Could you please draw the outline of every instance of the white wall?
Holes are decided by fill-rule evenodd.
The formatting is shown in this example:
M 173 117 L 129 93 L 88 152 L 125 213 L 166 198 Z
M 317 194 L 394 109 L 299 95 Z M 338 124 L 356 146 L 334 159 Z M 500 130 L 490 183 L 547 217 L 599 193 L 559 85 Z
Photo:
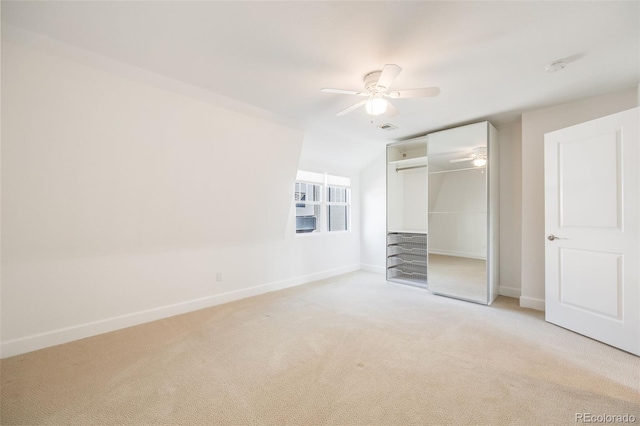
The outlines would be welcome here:
M 360 172 L 360 185 L 361 225 L 361 265 L 362 269 L 381 273 L 385 273 L 386 263 L 386 154 L 384 146 L 379 156 Z
M 427 229 L 427 214 L 426 216 L 428 198 L 427 175 L 427 168 L 421 168 L 397 171 L 397 165 L 391 164 L 387 166 L 387 174 L 388 178 L 387 189 L 390 193 L 388 201 L 389 204 L 386 212 L 388 216 L 387 221 L 387 229 L 391 231 L 414 232 L 425 232 Z
M 349 271 L 360 267 L 358 175 L 352 176 L 354 232 L 304 238 L 295 235 L 292 191 L 304 136 L 300 131 L 272 121 L 234 111 L 133 80 L 4 40 L 2 46 L 2 245 L 1 332 L 3 357 Z M 222 273 L 222 282 L 216 280 L 216 273 Z
M 522 183 L 521 177 L 522 163 L 521 151 L 522 147 L 521 122 L 497 127 L 498 132 L 500 156 L 500 247 L 500 286 L 499 293 L 506 296 L 519 298 L 521 294 L 521 234 L 522 230 L 521 223 L 522 201 L 521 187 Z
M 636 87 L 628 90 L 525 113 L 522 116 L 522 266 L 521 276 L 522 294 L 520 300 L 521 306 L 543 310 L 545 293 L 544 268 L 544 155 L 544 134 L 559 129 L 604 116 L 635 107 L 637 102 Z
M 315 170 L 341 176 L 349 176 L 353 174 L 358 174 L 360 170 L 376 158 L 381 150 L 384 150 L 384 144 L 368 140 L 360 141 L 326 132 L 322 130 L 315 129 L 305 134 L 301 155 L 300 164 L 300 170 Z
M 401 229 L 409 231 L 423 231 L 428 229 L 428 219 L 425 213 L 428 208 L 428 172 L 426 168 L 418 168 L 396 172 L 395 170 L 394 173 L 403 175 L 403 181 L 401 189 L 403 193 L 403 204 L 401 212 L 403 217 L 403 225 Z

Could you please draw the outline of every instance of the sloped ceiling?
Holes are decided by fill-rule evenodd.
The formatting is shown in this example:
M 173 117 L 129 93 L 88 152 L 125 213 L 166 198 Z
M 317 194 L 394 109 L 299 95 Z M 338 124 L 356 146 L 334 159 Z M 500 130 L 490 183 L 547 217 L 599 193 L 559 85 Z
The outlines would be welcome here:
M 516 121 L 524 111 L 637 86 L 640 80 L 640 2 L 475 2 L 268 2 L 131 2 L 127 1 L 25 2 L 2 1 L 3 22 L 214 92 L 285 117 L 313 135 L 307 143 L 319 145 L 309 151 L 320 157 L 322 141 L 328 138 L 350 147 L 339 160 L 333 147 L 326 160 L 361 166 L 386 143 L 454 125 L 487 119 L 498 125 Z M 362 90 L 362 76 L 389 63 L 396 63 L 404 69 L 392 86 L 397 89 L 439 86 L 442 94 L 435 98 L 395 100 L 400 113 L 397 117 L 370 117 L 361 109 L 340 118 L 334 115 L 360 98 L 319 92 L 322 87 Z M 563 71 L 546 74 L 545 65 L 562 58 L 569 62 Z M 399 129 L 385 132 L 376 125 L 389 122 Z

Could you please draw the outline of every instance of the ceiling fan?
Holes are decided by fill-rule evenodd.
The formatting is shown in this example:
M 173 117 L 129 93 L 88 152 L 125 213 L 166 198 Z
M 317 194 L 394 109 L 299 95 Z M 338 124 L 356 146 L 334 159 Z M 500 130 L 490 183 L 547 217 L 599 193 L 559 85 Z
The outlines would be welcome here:
M 404 98 L 429 97 L 437 96 L 440 92 L 439 87 L 433 87 L 394 91 L 389 91 L 390 86 L 403 69 L 395 64 L 386 64 L 381 71 L 374 71 L 369 73 L 364 76 L 364 85 L 365 91 L 361 92 L 349 90 L 326 88 L 321 89 L 321 92 L 354 95 L 367 98 L 337 113 L 336 116 L 342 116 L 362 106 L 364 106 L 367 113 L 371 115 L 379 115 L 386 112 L 390 116 L 394 116 L 398 113 L 396 108 L 389 102 L 387 98 L 395 99 Z
M 454 159 L 449 160 L 450 163 L 455 163 L 467 161 L 472 161 L 474 167 L 484 167 L 487 163 L 487 154 L 486 147 L 477 147 L 473 149 L 473 153 L 466 157 Z

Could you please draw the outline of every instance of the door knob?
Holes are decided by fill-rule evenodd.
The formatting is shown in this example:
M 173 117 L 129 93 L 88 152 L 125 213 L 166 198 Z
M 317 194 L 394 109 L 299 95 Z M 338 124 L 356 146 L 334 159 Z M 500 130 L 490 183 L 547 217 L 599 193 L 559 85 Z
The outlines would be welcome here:
M 561 238 L 556 236 L 552 234 L 547 237 L 547 238 L 549 241 L 553 241 L 557 239 L 567 239 L 565 238 Z

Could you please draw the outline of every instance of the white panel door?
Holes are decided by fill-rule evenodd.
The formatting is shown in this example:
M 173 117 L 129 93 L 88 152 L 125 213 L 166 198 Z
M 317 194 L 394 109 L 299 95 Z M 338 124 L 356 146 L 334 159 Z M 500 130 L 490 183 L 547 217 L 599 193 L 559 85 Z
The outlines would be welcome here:
M 545 139 L 545 236 L 546 320 L 550 322 L 640 356 L 640 243 L 639 222 L 640 174 L 639 126 L 640 108 L 630 110 L 546 134 Z

